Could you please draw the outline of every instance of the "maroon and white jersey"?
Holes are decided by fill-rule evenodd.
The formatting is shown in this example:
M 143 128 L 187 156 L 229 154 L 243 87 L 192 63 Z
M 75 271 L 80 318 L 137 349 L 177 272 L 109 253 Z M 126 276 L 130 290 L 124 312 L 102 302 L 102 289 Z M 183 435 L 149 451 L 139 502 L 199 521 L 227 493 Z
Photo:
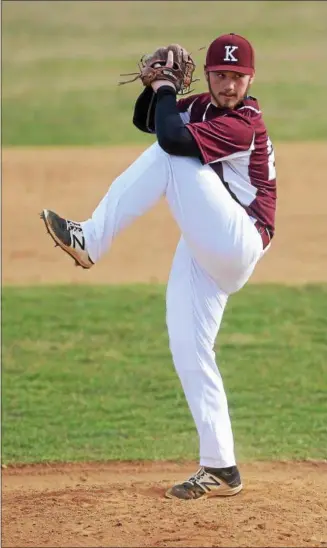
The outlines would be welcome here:
M 275 227 L 276 193 L 276 176 L 274 150 L 266 129 L 257 100 L 252 97 L 247 97 L 234 109 L 223 109 L 215 107 L 211 102 L 209 93 L 205 93 L 178 100 L 177 104 L 182 119 L 198 144 L 204 164 L 209 164 L 219 176 L 234 199 L 240 203 L 251 217 L 257 220 L 268 229 L 272 237 Z

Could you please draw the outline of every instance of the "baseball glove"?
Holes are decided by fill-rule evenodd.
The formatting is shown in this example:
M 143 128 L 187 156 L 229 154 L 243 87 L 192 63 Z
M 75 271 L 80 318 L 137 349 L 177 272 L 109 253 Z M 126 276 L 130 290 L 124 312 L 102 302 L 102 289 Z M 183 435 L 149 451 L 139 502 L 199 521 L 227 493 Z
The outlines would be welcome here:
M 149 87 L 155 80 L 167 80 L 173 83 L 178 94 L 184 95 L 191 92 L 190 87 L 193 81 L 193 74 L 196 66 L 191 56 L 183 47 L 178 44 L 172 44 L 166 47 L 160 47 L 152 54 L 144 55 L 138 64 L 139 72 L 124 74 L 120 76 L 135 76 L 131 79 L 126 81 L 119 82 L 119 85 L 126 84 L 140 79 L 145 87 Z M 172 57 L 172 63 L 168 62 Z

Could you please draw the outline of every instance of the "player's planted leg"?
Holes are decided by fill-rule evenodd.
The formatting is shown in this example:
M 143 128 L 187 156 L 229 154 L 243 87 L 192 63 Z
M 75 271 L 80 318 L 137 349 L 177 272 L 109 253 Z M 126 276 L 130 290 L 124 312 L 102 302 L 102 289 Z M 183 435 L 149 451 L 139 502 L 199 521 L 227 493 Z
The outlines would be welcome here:
M 169 489 L 165 496 L 187 499 L 216 496 L 228 496 L 236 494 L 242 489 L 241 479 L 235 461 L 233 437 L 226 396 L 222 379 L 216 364 L 213 347 L 220 325 L 228 296 L 194 259 L 183 237 L 177 248 L 167 288 L 167 324 L 171 351 L 176 370 L 181 381 L 187 401 L 198 431 L 200 443 L 200 470 L 188 480 Z

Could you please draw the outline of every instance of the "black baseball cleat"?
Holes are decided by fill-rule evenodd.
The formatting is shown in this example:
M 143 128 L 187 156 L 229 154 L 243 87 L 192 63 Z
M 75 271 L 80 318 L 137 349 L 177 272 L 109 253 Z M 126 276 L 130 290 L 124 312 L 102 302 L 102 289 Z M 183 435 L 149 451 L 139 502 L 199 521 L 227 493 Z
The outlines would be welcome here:
M 70 255 L 75 261 L 76 266 L 80 266 L 86 269 L 90 269 L 94 265 L 87 252 L 85 239 L 82 228 L 80 223 L 75 222 L 62 218 L 54 212 L 47 209 L 44 209 L 40 215 L 46 226 L 48 232 L 57 245 L 64 251 Z
M 181 484 L 178 484 L 170 488 L 164 495 L 168 498 L 174 498 L 186 500 L 219 496 L 230 496 L 235 495 L 241 491 L 243 487 L 241 482 L 241 478 L 237 467 L 235 466 L 225 468 L 216 468 L 201 467 L 194 476 L 191 476 L 188 480 Z

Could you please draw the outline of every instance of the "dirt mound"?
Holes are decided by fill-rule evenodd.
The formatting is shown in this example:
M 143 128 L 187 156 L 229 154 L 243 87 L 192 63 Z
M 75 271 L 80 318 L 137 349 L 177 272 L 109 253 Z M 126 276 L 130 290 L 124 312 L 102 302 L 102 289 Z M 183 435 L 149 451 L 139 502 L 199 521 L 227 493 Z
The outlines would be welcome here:
M 327 547 L 326 503 L 327 481 L 327 463 L 293 463 L 274 462 L 245 464 L 241 468 L 245 488 L 239 495 L 229 498 L 192 501 L 177 501 L 164 498 L 164 490 L 174 482 L 182 480 L 195 471 L 196 464 L 153 463 L 125 463 L 60 465 L 56 466 L 32 466 L 5 470 L 3 474 L 3 546 L 12 547 L 71 546 L 160 547 L 197 546 L 206 547 L 231 546 L 238 547 L 248 546 L 259 547 L 296 546 Z
M 157 206 L 118 237 L 111 251 L 88 273 L 75 268 L 71 259 L 59 250 L 55 250 L 38 216 L 40 209 L 47 207 L 56 211 L 66 217 L 78 220 L 88 218 L 106 191 L 111 181 L 143 151 L 140 147 L 114 148 L 36 149 L 3 149 L 3 274 L 3 284 L 92 283 L 166 282 L 179 233 L 164 201 Z M 275 239 L 272 248 L 256 269 L 252 282 L 269 282 L 296 283 L 326 281 L 327 248 L 325 244 L 327 239 L 327 186 L 325 182 L 326 166 L 326 144 L 279 144 L 276 148 L 278 175 L 278 209 Z

